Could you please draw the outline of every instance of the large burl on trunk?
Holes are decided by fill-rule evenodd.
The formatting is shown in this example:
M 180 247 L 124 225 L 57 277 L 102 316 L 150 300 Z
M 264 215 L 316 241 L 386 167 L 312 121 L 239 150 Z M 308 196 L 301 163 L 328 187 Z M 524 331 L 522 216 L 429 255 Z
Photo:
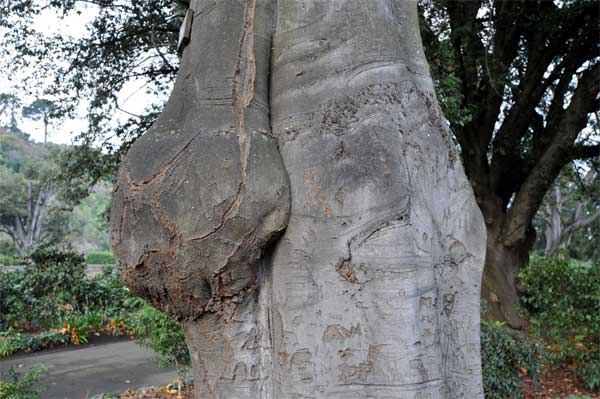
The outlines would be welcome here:
M 479 349 L 479 297 L 485 247 L 485 228 L 434 95 L 420 40 L 415 2 L 394 0 L 197 0 L 190 4 L 195 13 L 190 44 L 186 47 L 172 97 L 154 127 L 136 142 L 124 158 L 115 191 L 112 218 L 114 243 L 119 271 L 129 287 L 181 321 L 193 361 L 193 373 L 198 399 L 252 399 L 483 398 Z

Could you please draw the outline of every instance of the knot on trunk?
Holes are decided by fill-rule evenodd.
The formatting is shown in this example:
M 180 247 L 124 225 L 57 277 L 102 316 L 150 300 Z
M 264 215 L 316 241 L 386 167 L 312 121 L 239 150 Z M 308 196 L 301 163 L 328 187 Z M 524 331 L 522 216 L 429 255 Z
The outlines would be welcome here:
M 117 268 L 127 285 L 137 294 L 147 299 L 155 306 L 180 319 L 194 319 L 206 312 L 221 312 L 241 301 L 256 288 L 255 265 L 263 250 L 286 227 L 289 211 L 289 183 L 276 144 L 263 131 L 247 131 L 243 136 L 235 129 L 191 132 L 178 129 L 167 129 L 158 124 L 135 143 L 123 160 L 114 193 L 112 210 L 113 244 L 118 260 Z

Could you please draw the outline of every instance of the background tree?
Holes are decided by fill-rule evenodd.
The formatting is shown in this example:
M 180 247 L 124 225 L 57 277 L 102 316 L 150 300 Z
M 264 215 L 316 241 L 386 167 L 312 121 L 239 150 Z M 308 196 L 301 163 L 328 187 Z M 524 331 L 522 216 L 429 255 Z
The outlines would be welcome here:
M 4 123 L 7 129 L 11 131 L 19 131 L 18 124 L 18 113 L 21 109 L 21 100 L 16 95 L 12 94 L 4 93 L 0 93 L 0 118 L 8 118 L 8 124 Z
M 596 220 L 596 221 L 587 226 L 576 231 L 573 236 L 569 250 L 570 255 L 577 259 L 586 260 L 590 260 L 596 264 L 600 264 L 600 247 L 597 242 L 600 242 L 600 220 Z
M 45 99 L 35 99 L 30 105 L 23 107 L 22 112 L 23 116 L 30 119 L 35 120 L 40 120 L 43 122 L 44 130 L 44 143 L 46 144 L 48 141 L 48 129 L 50 122 L 53 117 L 56 117 L 57 107 L 52 101 Z
M 554 255 L 559 249 L 568 250 L 577 231 L 591 225 L 600 218 L 600 178 L 595 170 L 588 170 L 584 176 L 579 176 L 577 170 L 571 167 L 565 170 L 548 193 L 538 214 L 537 219 L 541 225 L 543 252 L 548 256 Z
M 34 245 L 45 239 L 51 240 L 50 232 L 54 231 L 54 239 L 62 234 L 63 224 L 62 209 L 52 204 L 53 185 L 52 180 L 52 164 L 49 160 L 47 150 L 41 146 L 30 142 L 25 138 L 18 134 L 7 132 L 0 127 L 0 231 L 8 235 L 13 241 L 20 254 L 25 255 L 31 250 Z
M 486 266 L 484 274 L 484 298 L 490 302 L 491 317 L 508 320 L 514 327 L 522 324 L 515 310 L 518 299 L 515 279 L 518 271 L 526 262 L 535 239 L 532 221 L 546 194 L 563 168 L 574 160 L 598 157 L 600 148 L 590 126 L 597 123 L 598 97 L 600 83 L 599 60 L 599 22 L 598 3 L 591 1 L 541 2 L 489 0 L 469 1 L 434 1 L 422 6 L 422 31 L 427 55 L 445 112 L 460 148 L 465 169 L 486 222 L 488 235 Z

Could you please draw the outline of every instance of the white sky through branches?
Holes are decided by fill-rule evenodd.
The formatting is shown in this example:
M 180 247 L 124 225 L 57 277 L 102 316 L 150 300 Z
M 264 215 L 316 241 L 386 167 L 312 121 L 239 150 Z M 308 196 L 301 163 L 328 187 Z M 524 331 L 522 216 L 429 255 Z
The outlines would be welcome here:
M 87 36 L 87 24 L 91 22 L 97 14 L 97 6 L 80 6 L 77 11 L 62 17 L 49 7 L 34 19 L 35 29 L 45 35 L 54 35 L 58 34 L 75 38 L 81 38 Z M 23 105 L 28 105 L 37 98 L 52 98 L 45 96 L 39 87 L 49 86 L 52 82 L 53 77 L 48 77 L 46 81 L 31 81 L 31 74 L 33 67 L 21 71 L 16 75 L 8 75 L 6 71 L 0 71 L 0 93 L 14 94 L 21 99 Z M 88 125 L 85 114 L 87 104 L 82 103 L 75 118 L 53 121 L 49 129 L 49 142 L 61 144 L 71 144 L 76 135 L 86 130 Z M 115 120 L 127 119 L 126 111 L 135 114 L 142 114 L 149 101 L 143 88 L 144 82 L 137 82 L 133 81 L 126 84 L 123 90 L 119 93 L 120 105 L 124 111 L 116 111 Z M 21 129 L 30 135 L 32 140 L 39 142 L 44 142 L 44 127 L 42 121 L 34 121 L 21 117 L 18 124 Z M 33 94 L 28 93 L 20 88 L 24 86 Z M 0 28 L 0 43 L 3 33 Z M 4 125 L 7 121 L 1 120 Z

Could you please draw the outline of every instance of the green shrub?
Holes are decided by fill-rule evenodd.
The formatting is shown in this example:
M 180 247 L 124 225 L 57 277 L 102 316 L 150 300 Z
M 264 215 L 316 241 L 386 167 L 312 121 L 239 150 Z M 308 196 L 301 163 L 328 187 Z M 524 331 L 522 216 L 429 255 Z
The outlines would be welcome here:
M 22 313 L 24 306 L 22 299 L 25 293 L 21 289 L 18 276 L 22 272 L 6 272 L 0 271 L 0 331 L 11 325 Z
M 12 277 L 15 290 L 11 293 L 21 302 L 22 307 L 16 316 L 20 315 L 22 320 L 33 324 L 33 327 L 41 327 L 41 323 L 47 320 L 61 318 L 65 310 L 73 308 L 85 293 L 86 287 L 80 284 L 85 281 L 85 265 L 81 256 L 72 251 L 63 251 L 49 247 L 42 247 L 33 252 L 30 257 L 33 265 L 25 270 L 14 272 Z M 3 297 L 0 301 L 4 301 Z
M 86 276 L 84 258 L 75 253 L 45 248 L 31 254 L 33 265 L 24 270 L 9 272 L 0 272 L 0 330 L 12 325 L 27 323 L 31 328 L 60 328 L 66 318 L 72 317 L 73 313 L 84 314 L 92 312 L 101 313 L 105 320 L 132 309 L 125 303 L 132 295 L 122 282 L 112 267 L 107 266 L 102 272 L 93 277 Z
M 600 265 L 581 262 L 566 258 L 549 258 L 538 256 L 531 256 L 529 264 L 519 275 L 521 283 L 525 292 L 522 300 L 531 325 L 531 332 L 547 344 L 549 359 L 555 362 L 566 363 L 578 363 L 577 373 L 589 389 L 600 388 Z
M 600 349 L 596 348 L 576 357 L 578 358 L 577 374 L 585 383 L 589 389 L 598 389 L 600 386 Z
M 40 393 L 45 390 L 44 387 L 39 386 L 38 382 L 40 378 L 45 371 L 44 367 L 38 366 L 23 374 L 18 374 L 12 369 L 7 373 L 10 380 L 10 382 L 0 380 L 0 399 L 40 399 Z
M 86 255 L 85 260 L 86 263 L 92 265 L 115 265 L 115 259 L 112 253 L 103 251 L 98 251 L 96 252 L 91 252 Z
M 9 272 L 0 272 L 0 331 L 11 326 L 20 326 L 26 329 L 43 329 L 62 328 L 65 321 L 76 326 L 76 331 L 85 332 L 79 316 L 85 317 L 92 326 L 98 326 L 114 318 L 123 319 L 125 314 L 139 309 L 143 304 L 138 301 L 132 301 L 133 296 L 124 285 L 112 266 L 105 267 L 102 272 L 90 278 L 85 273 L 85 265 L 82 257 L 73 252 L 61 252 L 47 247 L 32 254 L 33 265 L 24 270 Z
M 10 256 L 17 257 L 18 255 L 18 251 L 14 243 L 11 239 L 6 238 L 2 238 L 0 235 L 0 255 Z
M 12 266 L 21 264 L 22 262 L 17 258 L 13 256 L 1 255 L 0 256 L 0 265 L 8 266 Z
M 483 385 L 486 399 L 518 399 L 522 397 L 522 381 L 519 370 L 525 369 L 535 382 L 542 365 L 540 361 L 541 349 L 533 345 L 524 337 L 498 323 L 483 321 L 481 328 L 481 350 L 483 373 Z
M 32 352 L 59 345 L 64 345 L 74 340 L 70 331 L 60 332 L 46 332 L 37 335 L 25 334 L 13 329 L 8 329 L 8 330 L 0 334 L 0 357 L 7 357 L 17 352 L 23 351 Z
M 17 332 L 10 328 L 9 330 L 0 334 L 0 357 L 6 357 L 20 350 L 22 341 L 20 337 Z
M 137 338 L 137 343 L 143 346 L 151 349 L 160 355 L 159 364 L 164 367 L 167 367 L 174 364 L 178 369 L 191 366 L 191 362 L 188 350 L 180 324 L 176 320 L 151 306 L 147 304 L 135 313 L 129 322 L 130 327 Z

